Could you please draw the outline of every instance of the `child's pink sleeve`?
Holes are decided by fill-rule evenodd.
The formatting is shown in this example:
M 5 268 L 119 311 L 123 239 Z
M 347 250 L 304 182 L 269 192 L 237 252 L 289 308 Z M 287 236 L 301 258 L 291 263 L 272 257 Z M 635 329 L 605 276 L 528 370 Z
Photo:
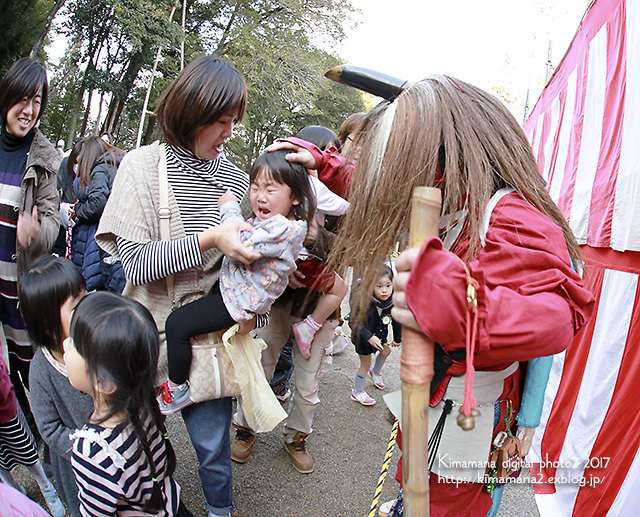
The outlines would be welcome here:
M 0 357 L 0 422 L 7 422 L 16 416 L 17 410 L 16 400 L 14 390 L 10 378 L 9 371 L 4 360 Z

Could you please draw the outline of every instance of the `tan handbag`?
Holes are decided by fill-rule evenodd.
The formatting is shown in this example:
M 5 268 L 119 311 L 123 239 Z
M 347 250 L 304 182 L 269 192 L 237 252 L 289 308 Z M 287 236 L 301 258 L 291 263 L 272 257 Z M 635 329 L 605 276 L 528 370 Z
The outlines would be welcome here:
M 240 388 L 236 379 L 235 368 L 224 346 L 222 338 L 223 332 L 217 332 L 209 334 L 197 336 L 191 340 L 192 348 L 192 360 L 189 378 L 191 393 L 190 398 L 195 402 L 199 402 L 232 396 L 240 396 Z M 160 147 L 159 180 L 159 201 L 160 235 L 162 240 L 170 240 L 170 217 L 166 153 L 163 143 Z M 173 309 L 177 307 L 173 274 L 166 277 L 168 294 L 171 300 Z
M 241 390 L 236 378 L 234 365 L 222 341 L 222 331 L 195 337 L 191 339 L 192 349 L 192 360 L 189 378 L 191 393 L 190 399 L 196 402 L 233 396 L 237 397 L 241 395 Z

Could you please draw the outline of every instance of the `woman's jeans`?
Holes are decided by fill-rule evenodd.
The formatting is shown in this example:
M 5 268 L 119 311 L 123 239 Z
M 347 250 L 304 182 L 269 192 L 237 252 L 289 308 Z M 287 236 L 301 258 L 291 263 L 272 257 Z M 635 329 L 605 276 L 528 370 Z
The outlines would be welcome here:
M 206 401 L 191 405 L 182 410 L 182 415 L 199 462 L 199 474 L 208 509 L 214 514 L 225 515 L 231 512 L 233 507 L 232 490 L 232 479 L 229 430 L 231 424 L 232 408 L 232 399 L 228 398 Z

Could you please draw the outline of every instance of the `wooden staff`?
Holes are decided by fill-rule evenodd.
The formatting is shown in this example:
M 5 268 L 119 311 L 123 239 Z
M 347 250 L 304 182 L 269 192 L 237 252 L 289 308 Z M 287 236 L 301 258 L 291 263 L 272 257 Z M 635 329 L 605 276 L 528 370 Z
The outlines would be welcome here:
M 407 327 L 402 328 L 401 369 L 402 393 L 403 453 L 403 488 L 405 509 L 407 517 L 429 517 L 428 436 L 428 413 L 430 393 L 430 384 L 434 374 L 434 343 L 422 333 Z M 439 189 L 428 187 L 416 187 L 413 192 L 411 212 L 409 246 L 417 249 L 430 237 L 438 235 L 438 227 L 440 215 L 441 193 Z

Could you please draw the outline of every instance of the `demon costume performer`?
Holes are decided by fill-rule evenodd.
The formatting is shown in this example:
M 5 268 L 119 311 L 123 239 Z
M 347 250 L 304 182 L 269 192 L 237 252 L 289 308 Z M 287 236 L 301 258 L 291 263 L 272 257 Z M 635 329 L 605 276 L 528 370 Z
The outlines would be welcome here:
M 430 516 L 456 515 L 484 517 L 492 506 L 492 497 L 483 488 L 493 438 L 504 429 L 507 406 L 516 412 L 519 406 L 522 362 L 563 351 L 588 319 L 595 301 L 571 266 L 580 264 L 580 251 L 568 225 L 547 193 L 524 133 L 506 108 L 494 97 L 466 83 L 443 76 L 434 76 L 407 87 L 393 102 L 385 101 L 370 113 L 354 145 L 361 150 L 350 189 L 352 208 L 341 228 L 331 267 L 339 263 L 364 272 L 361 293 L 369 293 L 378 271 L 366 265 L 381 263 L 398 242 L 405 248 L 412 191 L 417 186 L 439 187 L 443 199 L 439 237 L 430 238 L 421 249 L 406 250 L 396 261 L 397 270 L 394 319 L 427 335 L 436 343 L 435 375 L 431 387 L 430 431 L 441 416 L 444 401 L 452 400 L 453 411 L 445 417 L 441 440 L 430 474 Z M 466 358 L 467 327 L 467 270 L 478 288 L 475 354 Z M 472 431 L 465 431 L 456 424 L 467 374 L 473 378 L 473 404 L 481 412 Z M 372 249 L 370 235 L 380 235 Z

